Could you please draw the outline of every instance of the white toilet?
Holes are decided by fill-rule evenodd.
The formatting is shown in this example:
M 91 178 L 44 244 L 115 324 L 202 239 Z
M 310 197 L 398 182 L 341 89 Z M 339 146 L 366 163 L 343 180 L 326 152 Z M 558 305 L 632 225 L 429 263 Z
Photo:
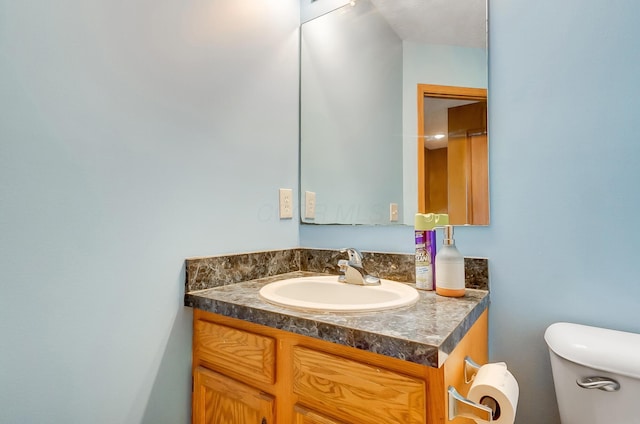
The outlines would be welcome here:
M 629 424 L 640 423 L 640 334 L 629 333 L 569 323 L 555 323 L 547 328 L 544 337 L 549 348 L 556 395 L 562 424 Z

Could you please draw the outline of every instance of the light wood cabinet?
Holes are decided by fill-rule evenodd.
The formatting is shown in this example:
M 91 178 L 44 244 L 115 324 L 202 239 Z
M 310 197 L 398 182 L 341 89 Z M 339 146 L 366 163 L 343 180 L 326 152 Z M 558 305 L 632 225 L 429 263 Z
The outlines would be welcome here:
M 464 356 L 470 355 L 477 363 L 487 363 L 487 312 L 481 316 L 441 367 L 436 368 L 417 364 L 206 312 L 196 309 L 194 315 L 193 360 L 193 424 L 337 424 L 377 423 L 384 424 L 418 424 L 473 423 L 466 419 L 447 420 L 447 386 L 454 385 L 463 395 L 469 390 L 462 377 Z
M 349 422 L 368 422 L 382 424 L 402 423 L 411 424 L 425 424 L 426 383 L 422 380 L 356 361 L 295 345 L 293 349 L 293 392 L 297 395 L 300 402 L 309 406 L 318 411 L 326 411 Z
M 259 424 L 269 424 L 274 423 L 274 402 L 273 397 L 254 388 L 225 376 L 202 367 L 198 367 L 194 372 L 193 409 L 193 424 L 248 424 L 252 423 Z
M 316 412 L 300 406 L 296 405 L 294 408 L 294 418 L 293 423 L 296 424 L 345 424 L 344 422 L 335 420 L 322 415 Z
M 224 325 L 220 325 L 204 319 L 199 319 L 194 322 L 194 347 L 193 352 L 194 356 L 231 376 L 241 379 L 268 384 L 273 384 L 275 380 L 275 339 Z

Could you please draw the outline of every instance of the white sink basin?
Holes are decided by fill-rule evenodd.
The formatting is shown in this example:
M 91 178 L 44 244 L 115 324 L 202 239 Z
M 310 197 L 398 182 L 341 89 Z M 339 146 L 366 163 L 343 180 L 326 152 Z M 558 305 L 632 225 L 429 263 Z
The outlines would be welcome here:
M 262 299 L 279 306 L 311 311 L 330 312 L 363 312 L 384 310 L 408 306 L 415 304 L 419 297 L 417 290 L 406 284 L 383 279 L 380 286 L 361 286 L 338 282 L 338 275 L 328 276 L 300 277 L 283 280 L 267 284 L 259 292 Z

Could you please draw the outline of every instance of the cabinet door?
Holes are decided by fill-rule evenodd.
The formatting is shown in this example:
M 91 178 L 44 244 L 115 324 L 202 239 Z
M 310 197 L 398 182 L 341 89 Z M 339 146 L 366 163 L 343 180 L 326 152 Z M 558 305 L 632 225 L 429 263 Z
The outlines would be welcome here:
M 193 411 L 193 424 L 275 424 L 274 417 L 274 401 L 273 397 L 258 390 L 218 373 L 209 370 L 199 366 L 194 372 Z
M 346 424 L 341 421 L 338 421 L 319 414 L 315 412 L 305 408 L 297 404 L 294 408 L 294 424 Z
M 293 348 L 293 392 L 298 398 L 300 402 L 318 411 L 327 411 L 332 415 L 350 423 L 403 424 L 424 424 L 426 420 L 426 383 L 422 380 L 345 358 L 299 346 Z

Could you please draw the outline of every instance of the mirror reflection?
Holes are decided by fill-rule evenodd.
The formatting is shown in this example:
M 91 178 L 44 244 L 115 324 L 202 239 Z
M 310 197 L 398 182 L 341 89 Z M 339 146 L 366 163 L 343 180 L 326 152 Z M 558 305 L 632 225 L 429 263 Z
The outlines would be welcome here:
M 420 90 L 426 87 L 453 87 L 484 90 L 484 100 L 471 97 L 453 98 L 458 104 L 447 106 L 445 110 L 469 104 L 483 104 L 486 124 L 486 5 L 484 1 L 468 0 L 457 2 L 394 0 L 358 0 L 301 25 L 301 83 L 300 150 L 301 216 L 304 223 L 336 224 L 412 225 L 416 211 L 439 212 L 445 207 L 452 216 L 459 206 L 465 208 L 459 223 L 488 224 L 488 201 L 466 201 L 470 196 L 481 197 L 482 189 L 470 190 L 473 171 L 455 172 L 458 166 L 483 156 L 481 147 L 466 151 L 459 161 L 447 161 L 446 197 L 433 194 L 444 187 L 433 170 L 440 165 L 431 151 L 450 147 L 432 145 L 433 131 L 428 127 L 435 103 L 448 100 Z M 464 144 L 476 147 L 482 128 L 473 128 L 466 130 Z M 464 194 L 451 195 L 449 186 L 458 178 L 462 174 L 466 185 Z M 463 129 L 447 130 L 444 139 L 458 139 Z M 485 206 L 486 217 L 474 219 Z M 486 145 L 486 125 L 483 137 Z
M 418 173 L 418 212 L 448 213 L 451 224 L 489 225 L 487 112 L 486 89 L 454 87 L 418 84 L 418 149 L 417 153 Z

